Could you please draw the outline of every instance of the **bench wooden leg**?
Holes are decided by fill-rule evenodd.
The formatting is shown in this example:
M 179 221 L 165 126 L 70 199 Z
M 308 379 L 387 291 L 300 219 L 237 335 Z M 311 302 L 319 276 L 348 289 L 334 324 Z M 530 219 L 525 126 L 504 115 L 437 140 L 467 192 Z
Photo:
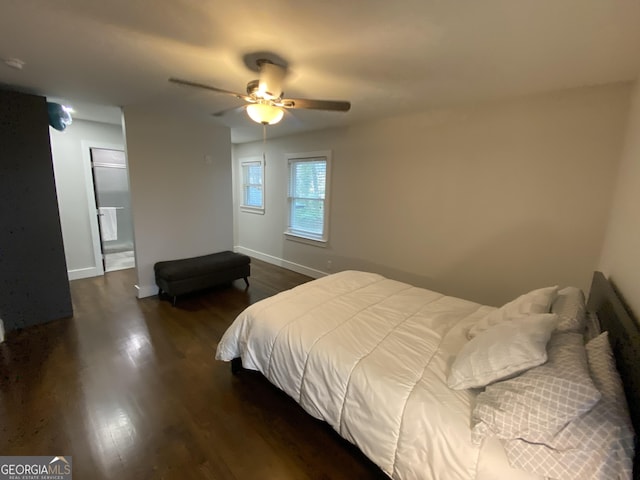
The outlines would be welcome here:
M 244 281 L 246 285 L 246 289 L 247 287 L 248 289 L 249 285 L 248 277 L 244 277 Z
M 236 375 L 243 370 L 242 362 L 240 357 L 238 357 L 231 360 L 231 371 L 233 375 Z
M 173 296 L 172 305 L 174 307 L 176 306 L 177 298 L 177 296 Z

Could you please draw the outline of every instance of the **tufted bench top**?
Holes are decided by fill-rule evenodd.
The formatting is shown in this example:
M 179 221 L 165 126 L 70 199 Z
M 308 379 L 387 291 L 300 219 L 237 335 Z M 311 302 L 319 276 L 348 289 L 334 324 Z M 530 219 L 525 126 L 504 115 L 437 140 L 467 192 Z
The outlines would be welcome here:
M 202 256 L 189 258 L 157 262 L 154 266 L 155 275 L 168 281 L 179 280 L 203 275 L 207 275 L 214 271 L 246 265 L 250 263 L 250 257 L 230 251 L 225 251 Z

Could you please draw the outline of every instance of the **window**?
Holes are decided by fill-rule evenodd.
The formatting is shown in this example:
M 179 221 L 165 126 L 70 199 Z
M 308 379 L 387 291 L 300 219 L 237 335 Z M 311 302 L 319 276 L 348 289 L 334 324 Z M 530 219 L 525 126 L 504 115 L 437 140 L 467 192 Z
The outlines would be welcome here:
M 261 158 L 257 157 L 256 158 L 241 160 L 242 190 L 242 200 L 240 206 L 241 210 L 256 213 L 264 213 L 264 183 L 263 179 L 264 173 L 264 163 Z
M 305 239 L 314 242 L 326 243 L 328 239 L 328 199 L 330 172 L 330 164 L 331 156 L 330 152 L 313 152 L 306 154 L 293 154 L 287 155 L 289 171 L 288 218 L 288 228 L 285 233 L 294 239 Z

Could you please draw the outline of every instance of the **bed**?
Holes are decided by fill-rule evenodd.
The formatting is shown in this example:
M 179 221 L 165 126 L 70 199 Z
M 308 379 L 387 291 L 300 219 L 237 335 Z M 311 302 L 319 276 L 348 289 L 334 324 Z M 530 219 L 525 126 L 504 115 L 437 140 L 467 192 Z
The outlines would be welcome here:
M 509 456 L 524 444 L 514 441 L 515 448 L 507 448 L 508 443 L 494 435 L 481 434 L 486 421 L 475 419 L 476 407 L 494 385 L 506 385 L 510 377 L 483 388 L 450 389 L 452 365 L 468 343 L 471 333 L 488 318 L 500 314 L 502 310 L 420 288 L 367 272 L 345 271 L 307 283 L 256 303 L 240 314 L 222 337 L 217 349 L 216 358 L 244 368 L 259 371 L 272 383 L 292 397 L 312 416 L 327 422 L 343 437 L 356 445 L 391 478 L 414 479 L 532 480 L 548 477 L 540 472 L 511 467 Z M 638 376 L 631 366 L 637 357 L 637 325 L 628 317 L 621 319 L 625 312 L 602 275 L 596 273 L 588 306 L 603 319 L 603 327 L 609 330 L 634 419 Z M 487 336 L 474 332 L 479 339 Z

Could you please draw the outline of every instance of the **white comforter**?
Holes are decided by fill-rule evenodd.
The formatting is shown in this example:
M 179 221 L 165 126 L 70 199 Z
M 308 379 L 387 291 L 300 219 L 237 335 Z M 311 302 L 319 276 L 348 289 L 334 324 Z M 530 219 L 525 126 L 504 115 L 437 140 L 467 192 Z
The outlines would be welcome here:
M 489 312 L 492 308 L 384 278 L 377 274 L 347 271 L 313 281 L 254 304 L 239 315 L 218 344 L 216 358 L 227 361 L 241 356 L 244 368 L 257 370 L 292 397 L 311 415 L 327 422 L 342 436 L 355 444 L 390 477 L 400 479 L 523 479 L 536 478 L 509 468 L 500 445 L 495 442 L 478 447 L 470 440 L 470 412 L 474 394 L 470 391 L 453 391 L 446 386 L 446 376 L 453 358 L 466 340 L 466 332 L 472 323 Z

